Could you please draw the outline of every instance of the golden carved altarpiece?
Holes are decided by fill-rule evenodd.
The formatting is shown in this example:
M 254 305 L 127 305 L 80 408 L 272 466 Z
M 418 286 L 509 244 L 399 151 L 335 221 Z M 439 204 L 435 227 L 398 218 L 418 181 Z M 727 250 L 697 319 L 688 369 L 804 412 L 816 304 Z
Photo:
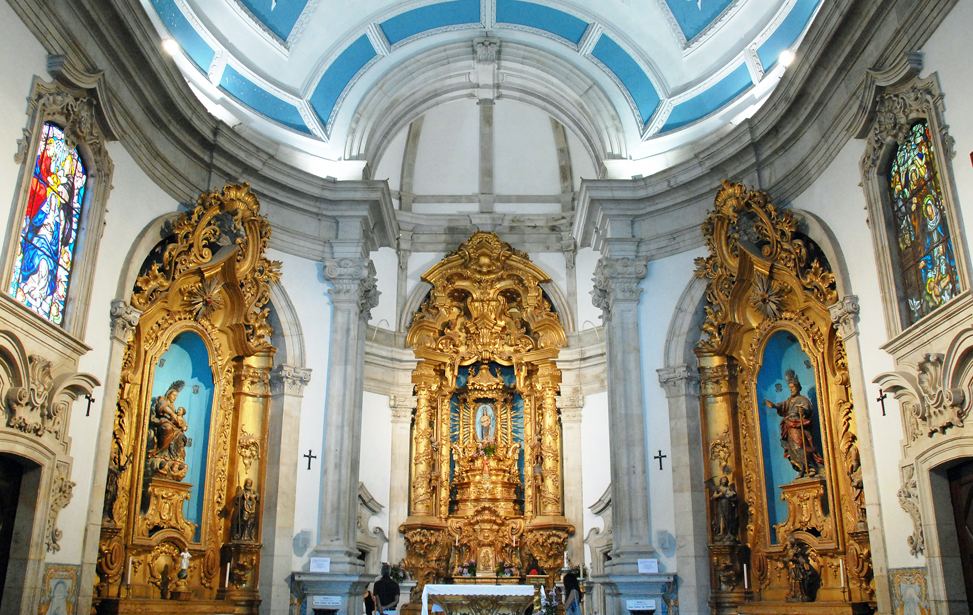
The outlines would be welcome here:
M 539 286 L 550 278 L 524 255 L 491 233 L 479 232 L 423 275 L 433 287 L 429 298 L 415 315 L 406 340 L 420 360 L 413 374 L 417 404 L 413 432 L 409 519 L 401 526 L 408 552 L 403 564 L 418 582 L 414 597 L 420 596 L 424 585 L 454 575 L 458 565 L 472 560 L 478 564 L 478 575 L 491 576 L 500 561 L 514 566 L 522 576 L 531 557 L 550 573 L 560 568 L 569 536 L 575 530 L 564 518 L 560 419 L 556 403 L 561 375 L 554 362 L 566 341 L 566 333 Z M 523 415 L 522 441 L 515 433 L 515 397 L 522 399 Z M 512 385 L 500 375 L 500 365 L 514 368 Z M 451 407 L 454 402 L 459 414 L 451 425 Z M 522 452 L 524 460 L 523 480 L 517 463 Z M 482 417 L 492 415 L 490 426 Z
M 707 280 L 704 337 L 697 347 L 701 380 L 700 397 L 708 484 L 717 485 L 724 476 L 741 496 L 738 536 L 710 540 L 712 605 L 717 613 L 758 612 L 863 612 L 875 605 L 873 576 L 862 488 L 861 468 L 845 349 L 827 308 L 838 301 L 834 278 L 816 247 L 798 234 L 797 222 L 789 212 L 778 210 L 763 191 L 748 192 L 743 185 L 724 181 L 702 229 L 710 254 L 697 260 L 697 276 Z M 824 467 L 818 474 L 781 485 L 781 498 L 789 504 L 786 521 L 770 526 L 764 464 L 756 383 L 765 347 L 773 333 L 785 331 L 795 336 L 814 367 Z M 797 574 L 816 574 L 820 582 L 812 603 L 803 601 L 794 585 Z
M 267 323 L 269 283 L 279 278 L 279 264 L 264 257 L 271 231 L 247 183 L 203 195 L 195 208 L 177 219 L 136 282 L 131 304 L 142 312 L 124 355 L 113 435 L 95 591 L 95 604 L 101 613 L 256 613 L 259 552 L 260 505 L 243 534 L 234 525 L 243 493 L 259 504 L 266 464 L 269 379 L 274 350 L 269 341 L 271 329 Z M 147 443 L 155 368 L 160 358 L 180 333 L 192 332 L 204 340 L 214 381 L 205 484 L 191 485 L 184 482 L 185 465 L 147 466 Z M 199 529 L 183 516 L 183 502 L 190 497 L 190 489 L 202 490 L 203 510 Z M 179 580 L 180 554 L 186 550 L 190 556 L 187 578 Z

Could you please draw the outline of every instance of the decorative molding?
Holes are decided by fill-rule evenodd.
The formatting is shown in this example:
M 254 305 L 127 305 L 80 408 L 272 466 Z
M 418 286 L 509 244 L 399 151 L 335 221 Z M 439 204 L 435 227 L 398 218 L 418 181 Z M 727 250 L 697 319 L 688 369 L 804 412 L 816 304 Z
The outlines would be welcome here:
M 111 302 L 110 310 L 111 333 L 114 340 L 126 344 L 137 325 L 142 312 L 131 306 L 126 300 L 116 299 Z
M 847 295 L 838 302 L 829 306 L 828 307 L 833 325 L 837 329 L 843 341 L 847 342 L 857 336 L 859 332 L 858 326 L 860 307 L 858 301 L 858 297 L 854 295 Z
M 666 397 L 670 399 L 674 397 L 683 396 L 698 396 L 700 392 L 700 373 L 695 367 L 685 364 L 671 367 L 658 369 L 657 371 L 660 384 L 665 391 Z
M 918 556 L 923 554 L 925 549 L 925 543 L 921 515 L 919 505 L 919 496 L 917 482 L 915 474 L 915 465 L 907 465 L 900 468 L 902 485 L 897 494 L 900 505 L 911 517 L 913 524 L 913 532 L 907 539 L 911 555 Z
M 324 260 L 324 276 L 334 287 L 329 291 L 333 303 L 352 303 L 356 304 L 361 319 L 366 322 L 371 319 L 371 309 L 378 306 L 380 292 L 376 286 L 377 281 L 375 268 L 373 262 L 367 258 L 346 258 L 334 259 L 330 258 Z
M 61 510 L 70 503 L 76 483 L 68 480 L 70 466 L 64 462 L 60 462 L 55 465 L 54 478 L 52 483 L 45 535 L 45 540 L 48 551 L 53 553 L 59 551 L 61 547 L 59 541 L 63 535 L 62 531 L 56 527 L 57 518 Z
M 282 394 L 300 397 L 302 397 L 305 389 L 310 380 L 312 370 L 309 368 L 303 368 L 282 364 L 273 368 L 270 373 L 270 390 L 272 395 Z

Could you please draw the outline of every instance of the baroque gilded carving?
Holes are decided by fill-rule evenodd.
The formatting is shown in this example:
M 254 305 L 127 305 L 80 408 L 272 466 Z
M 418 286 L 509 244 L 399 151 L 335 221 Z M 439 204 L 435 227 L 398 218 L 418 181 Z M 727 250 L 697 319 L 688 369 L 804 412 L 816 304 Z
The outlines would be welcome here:
M 279 265 L 264 256 L 271 231 L 249 186 L 245 184 L 202 195 L 194 208 L 165 227 L 162 240 L 143 265 L 128 306 L 118 301 L 112 306 L 113 335 L 126 342 L 111 444 L 99 558 L 100 581 L 95 602 L 132 602 L 127 605 L 105 605 L 109 609 L 154 609 L 141 601 L 161 600 L 174 585 L 182 552 L 192 561 L 179 581 L 178 596 L 203 600 L 210 605 L 194 612 L 256 613 L 257 558 L 264 470 L 269 401 L 273 388 L 288 378 L 297 382 L 282 386 L 302 387 L 310 372 L 283 366 L 271 377 L 274 350 L 269 341 L 272 330 L 267 321 L 270 284 L 280 278 Z M 187 385 L 182 379 L 156 383 L 166 353 L 179 336 L 192 332 L 206 350 L 191 356 L 207 359 L 213 385 Z M 192 412 L 207 410 L 208 435 L 192 431 L 182 400 L 204 393 L 213 396 L 208 405 L 194 404 Z M 186 451 L 205 446 L 205 467 L 189 475 Z M 131 572 L 123 580 L 116 563 L 119 550 L 132 555 Z M 183 506 L 187 499 L 199 503 L 198 508 Z M 170 565 L 168 579 L 160 561 Z M 229 565 L 229 578 L 219 572 Z M 228 606 L 224 599 L 244 606 Z M 120 593 L 121 582 L 129 589 Z
M 426 582 L 442 579 L 468 560 L 478 562 L 477 575 L 490 575 L 503 562 L 522 572 L 529 556 L 553 566 L 562 559 L 568 535 L 575 530 L 564 518 L 562 497 L 561 418 L 557 405 L 562 375 L 554 361 L 568 339 L 541 286 L 550 279 L 523 254 L 490 233 L 477 233 L 422 276 L 433 288 L 413 320 L 406 339 L 419 360 L 412 376 L 415 394 L 409 517 L 402 527 L 407 545 L 406 567 L 414 570 L 418 593 Z M 411 399 L 401 405 L 403 421 L 411 414 Z M 422 563 L 430 556 L 435 565 Z
M 824 600 L 849 604 L 874 603 L 870 553 L 866 528 L 860 457 L 843 340 L 852 336 L 858 304 L 851 296 L 838 301 L 835 279 L 819 248 L 800 233 L 792 213 L 774 207 L 766 193 L 724 180 L 702 230 L 710 254 L 697 260 L 696 275 L 707 281 L 704 335 L 696 349 L 699 360 L 700 403 L 704 418 L 704 450 L 708 451 L 707 484 L 710 490 L 711 573 L 716 589 L 711 600 L 717 612 L 735 612 L 743 602 L 794 603 Z M 777 389 L 759 389 L 757 384 L 771 339 L 786 339 L 807 358 L 799 362 L 805 376 L 797 377 L 794 358 L 769 366 Z M 854 562 L 857 582 L 850 594 L 831 583 L 818 590 L 809 586 L 821 565 L 818 560 Z M 771 481 L 764 468 L 773 462 L 793 473 L 791 482 Z M 740 497 L 739 544 L 732 540 L 736 522 L 731 504 L 736 494 Z M 753 585 L 744 587 L 741 563 L 748 559 Z M 775 512 L 780 499 L 787 503 L 787 514 Z M 821 441 L 808 437 L 820 425 Z M 802 392 L 814 387 L 813 402 Z

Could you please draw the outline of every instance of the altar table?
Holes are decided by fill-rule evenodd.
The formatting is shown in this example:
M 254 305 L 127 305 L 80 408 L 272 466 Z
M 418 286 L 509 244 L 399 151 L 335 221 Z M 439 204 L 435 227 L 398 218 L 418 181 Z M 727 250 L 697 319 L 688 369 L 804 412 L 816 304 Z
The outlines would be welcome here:
M 425 586 L 422 595 L 422 615 L 429 615 L 428 604 L 428 598 L 433 595 L 452 596 L 535 596 L 535 586 L 527 585 L 463 585 L 431 584 Z

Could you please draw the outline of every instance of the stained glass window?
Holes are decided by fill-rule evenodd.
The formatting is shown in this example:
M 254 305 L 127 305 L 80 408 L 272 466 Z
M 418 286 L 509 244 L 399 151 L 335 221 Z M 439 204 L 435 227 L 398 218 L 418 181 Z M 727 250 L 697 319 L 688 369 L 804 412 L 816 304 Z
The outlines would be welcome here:
M 944 203 L 940 177 L 934 154 L 929 125 L 925 120 L 911 126 L 907 141 L 896 149 L 889 173 L 892 212 L 890 240 L 897 247 L 901 285 L 900 292 L 907 308 L 903 316 L 904 326 L 909 326 L 956 296 L 959 291 L 957 268 Z
M 9 285 L 9 294 L 33 311 L 56 324 L 62 324 L 64 310 L 87 177 L 84 165 L 76 149 L 67 147 L 62 129 L 48 122 L 43 128 L 34 165 L 12 274 Z

